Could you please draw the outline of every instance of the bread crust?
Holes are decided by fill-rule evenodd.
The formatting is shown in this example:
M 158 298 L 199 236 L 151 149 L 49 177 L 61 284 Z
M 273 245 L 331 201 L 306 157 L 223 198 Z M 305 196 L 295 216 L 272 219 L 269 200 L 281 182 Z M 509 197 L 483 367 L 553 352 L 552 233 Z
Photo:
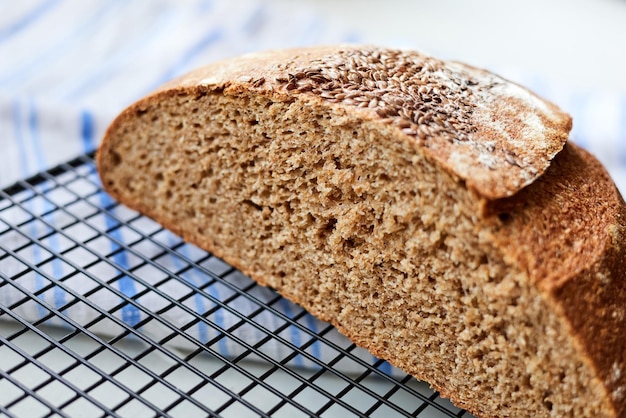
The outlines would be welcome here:
M 605 392 L 615 418 L 626 415 L 626 208 L 618 190 L 602 166 L 588 153 L 573 144 L 565 145 L 572 120 L 552 104 L 541 100 L 525 89 L 523 101 L 517 86 L 514 93 L 505 98 L 495 93 L 485 112 L 511 121 L 503 129 L 496 120 L 475 119 L 477 130 L 473 133 L 479 142 L 487 137 L 498 151 L 492 166 L 487 166 L 463 143 L 435 142 L 435 146 L 403 132 L 403 125 L 390 125 L 375 110 L 334 103 L 326 105 L 343 107 L 367 121 L 380 121 L 382 129 L 395 129 L 394 136 L 419 143 L 424 154 L 467 186 L 482 209 L 481 218 L 491 226 L 490 237 L 509 261 L 525 267 L 528 275 L 545 298 L 561 316 L 585 362 L 596 372 L 598 380 L 590 383 Z M 295 96 L 318 103 L 325 101 L 318 95 L 289 88 L 292 73 L 310 67 L 310 63 L 341 51 L 352 51 L 361 48 L 345 46 L 269 52 L 231 59 L 204 67 L 166 84 L 153 94 L 129 107 L 109 127 L 97 157 L 103 185 L 112 196 L 140 212 L 149 214 L 169 229 L 231 263 L 246 274 L 254 273 L 229 255 L 225 249 L 212 247 L 201 235 L 181 229 L 137 200 L 132 200 L 107 187 L 106 174 L 112 164 L 109 147 L 116 132 L 147 108 L 166 98 L 181 95 L 193 96 L 216 92 L 235 94 L 252 91 L 282 100 Z M 520 106 L 531 107 L 539 117 L 542 127 L 529 132 L 522 119 L 514 114 Z M 351 338 L 357 337 L 321 309 L 308 308 L 317 316 L 332 323 Z M 449 64 L 460 71 L 484 77 L 486 72 L 459 63 Z M 378 355 L 382 355 L 382 349 L 363 341 L 354 341 Z M 300 304 L 299 296 L 282 288 L 281 293 Z M 445 396 L 456 398 L 443 387 L 434 385 Z M 476 414 L 480 414 L 475 405 L 460 404 Z M 263 285 L 271 284 L 263 277 L 254 276 Z M 479 100 L 490 102 L 482 92 Z
M 504 253 L 526 268 L 531 279 L 565 320 L 571 335 L 575 336 L 580 351 L 599 376 L 597 384 L 604 387 L 608 398 L 612 400 L 617 417 L 626 415 L 625 379 L 626 361 L 626 229 L 626 207 L 621 195 L 603 166 L 590 153 L 569 142 L 540 180 L 511 198 L 489 202 L 487 212 L 505 217 L 506 221 L 497 231 L 494 238 Z
M 245 91 L 252 88 L 260 92 L 278 93 L 287 91 L 294 94 L 302 80 L 296 78 L 319 69 L 323 64 L 337 60 L 354 59 L 351 53 L 367 52 L 372 54 L 399 53 L 398 60 L 421 65 L 445 69 L 452 73 L 440 75 L 444 80 L 451 76 L 464 80 L 471 80 L 471 84 L 460 86 L 462 93 L 473 92 L 468 98 L 464 93 L 459 101 L 461 105 L 472 105 L 470 123 L 474 131 L 469 138 L 442 138 L 426 131 L 426 138 L 415 138 L 425 154 L 433 158 L 444 169 L 459 177 L 472 189 L 485 198 L 494 199 L 511 196 L 541 176 L 567 140 L 571 126 L 571 117 L 553 104 L 540 98 L 525 88 L 486 71 L 458 62 L 446 62 L 415 51 L 390 50 L 369 46 L 354 46 L 344 45 L 268 51 L 250 54 L 225 60 L 199 68 L 162 86 L 159 91 L 189 87 L 206 86 L 211 89 L 225 88 Z M 454 90 L 454 84 L 446 85 L 439 78 L 422 80 L 429 88 L 429 93 L 441 91 L 442 96 L 450 95 L 445 89 Z M 359 107 L 350 111 L 358 112 L 364 120 L 382 120 L 379 108 Z M 390 103 L 392 110 L 400 111 L 416 95 L 412 92 L 391 99 L 406 103 Z M 407 127 L 401 113 L 395 122 L 399 131 L 412 129 L 416 124 Z M 404 87 L 402 74 L 391 74 L 391 70 L 384 75 L 392 79 L 398 75 L 398 83 Z M 325 100 L 322 94 L 309 94 L 309 100 Z M 372 88 L 373 97 L 384 94 L 384 89 Z M 362 63 L 358 63 L 347 71 L 356 71 Z M 335 68 L 330 68 L 327 72 L 334 76 Z M 401 65 L 399 71 L 405 70 Z

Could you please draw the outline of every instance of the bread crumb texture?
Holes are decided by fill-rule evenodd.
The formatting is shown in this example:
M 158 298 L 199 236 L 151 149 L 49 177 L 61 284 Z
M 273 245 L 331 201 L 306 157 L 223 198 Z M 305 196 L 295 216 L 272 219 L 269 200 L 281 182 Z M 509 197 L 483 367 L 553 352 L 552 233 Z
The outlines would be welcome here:
M 357 344 L 432 385 L 457 404 L 482 417 L 624 417 L 625 366 L 623 203 L 607 175 L 591 157 L 571 144 L 564 147 L 570 120 L 554 107 L 525 90 L 484 71 L 456 63 L 447 63 L 413 52 L 353 47 L 260 54 L 213 65 L 172 83 L 126 110 L 110 127 L 97 158 L 104 186 L 113 196 L 215 254 L 334 325 Z M 595 208 L 578 212 L 569 231 L 562 199 L 576 199 Z M 588 341 L 604 337 L 610 348 Z

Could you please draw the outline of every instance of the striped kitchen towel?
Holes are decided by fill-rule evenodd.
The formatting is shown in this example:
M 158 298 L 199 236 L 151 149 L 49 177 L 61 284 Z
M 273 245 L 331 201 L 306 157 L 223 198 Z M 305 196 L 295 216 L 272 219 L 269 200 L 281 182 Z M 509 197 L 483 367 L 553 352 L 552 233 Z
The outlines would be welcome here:
M 289 47 L 312 44 L 346 42 L 357 39 L 352 34 L 329 23 L 305 8 L 255 0 L 220 1 L 206 0 L 158 0 L 148 1 L 106 0 L 31 0 L 18 2 L 4 1 L 0 15 L 0 140 L 2 145 L 0 175 L 0 187 L 95 148 L 107 124 L 126 106 L 168 80 L 204 63 L 261 49 Z
M 7 1 L 1 5 L 0 22 L 0 188 L 96 148 L 106 126 L 123 108 L 164 82 L 199 65 L 225 57 L 263 49 L 331 43 L 360 41 L 366 39 L 302 7 L 255 0 L 222 1 L 212 0 L 154 0 L 149 2 L 118 0 L 47 0 Z M 573 90 L 522 72 L 502 70 L 503 75 L 529 87 L 571 113 L 574 118 L 573 140 L 593 152 L 607 167 L 622 191 L 626 193 L 626 92 L 606 92 Z M 14 248 L 16 235 L 7 233 L 12 222 L 6 210 L 0 220 L 0 282 L 23 267 L 11 264 L 1 248 Z M 67 300 L 67 292 L 46 292 L 39 297 L 52 306 L 63 307 Z M 24 297 L 20 292 L 2 291 L 0 295 L 0 304 L 7 307 Z M 115 306 L 121 296 L 113 291 L 95 298 L 101 306 Z M 142 319 L 142 312 L 127 308 L 119 316 L 132 326 Z M 80 294 L 90 291 L 88 281 L 68 280 L 63 284 Z M 117 291 L 129 296 L 138 291 L 133 281 L 119 280 Z M 216 347 L 225 355 L 237 355 L 241 348 L 225 341 Z M 89 311 L 74 309 L 65 312 L 81 323 L 88 322 Z M 41 275 L 36 274 L 24 286 L 35 291 L 45 285 Z M 207 277 L 200 272 L 183 277 L 194 286 L 201 286 Z M 296 344 L 307 340 L 307 335 L 297 330 L 284 337 Z M 31 321 L 46 315 L 42 310 L 32 309 L 19 314 Z M 198 312 L 206 312 L 210 299 L 196 299 L 191 305 Z M 62 277 L 65 271 L 59 262 L 51 265 L 51 277 Z M 211 338 L 201 326 L 190 329 L 200 341 Z M 166 235 L 164 245 L 175 247 L 183 244 L 177 236 Z M 252 308 L 245 299 L 238 298 L 236 309 L 248 313 Z M 295 306 L 285 302 L 275 307 L 291 317 Z M 171 295 L 187 291 L 189 286 L 172 282 Z M 307 316 L 308 328 L 320 330 L 326 326 Z M 34 245 L 31 254 L 21 254 L 35 261 L 44 257 Z M 133 234 L 120 233 L 114 237 L 121 242 L 132 241 Z M 63 242 L 50 240 L 44 244 L 57 252 Z M 325 352 L 323 346 L 316 356 L 332 359 L 335 352 Z M 193 258 L 194 248 L 186 245 L 180 250 L 190 252 L 182 258 Z M 105 207 L 112 202 L 102 195 L 96 204 Z M 144 301 L 158 311 L 160 299 Z M 44 201 L 41 206 L 26 209 L 46 212 Z M 115 261 L 122 267 L 129 261 L 118 257 Z M 146 327 L 146 331 L 158 334 L 159 330 Z M 105 219 L 103 229 L 112 229 Z M 170 263 L 184 262 L 174 257 Z M 181 318 L 168 318 L 174 323 Z

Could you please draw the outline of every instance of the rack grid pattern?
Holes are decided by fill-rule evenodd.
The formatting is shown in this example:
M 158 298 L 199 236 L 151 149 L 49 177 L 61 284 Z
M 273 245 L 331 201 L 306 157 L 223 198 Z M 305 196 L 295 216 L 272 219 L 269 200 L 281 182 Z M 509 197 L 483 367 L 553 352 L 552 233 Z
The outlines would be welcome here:
M 394 369 L 343 338 L 331 325 L 323 324 L 270 289 L 262 287 L 211 254 L 186 243 L 151 220 L 115 202 L 101 190 L 92 154 L 87 154 L 0 191 L 0 413 L 7 416 L 79 416 L 83 417 L 118 416 L 242 417 L 251 416 L 356 416 L 471 417 L 420 382 Z

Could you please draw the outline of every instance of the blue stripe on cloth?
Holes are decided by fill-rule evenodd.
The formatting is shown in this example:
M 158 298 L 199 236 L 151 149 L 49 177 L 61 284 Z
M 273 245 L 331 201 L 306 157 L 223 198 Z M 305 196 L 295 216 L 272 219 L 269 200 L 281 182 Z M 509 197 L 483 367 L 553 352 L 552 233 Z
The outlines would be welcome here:
M 213 44 L 222 39 L 223 35 L 223 30 L 220 28 L 213 28 L 207 33 L 196 43 L 184 52 L 180 58 L 157 79 L 142 95 L 146 95 L 167 81 L 187 70 L 187 65 L 200 53 Z
M 202 315 L 207 310 L 202 295 L 194 290 L 193 289 L 194 294 L 193 297 L 196 313 Z M 208 325 L 201 321 L 198 324 L 198 339 L 202 344 L 206 344 L 209 339 L 208 332 Z M 194 285 L 199 286 L 203 285 L 202 280 L 198 280 L 193 267 L 193 268 L 183 275 L 178 276 Z M 183 266 L 179 259 L 174 255 L 170 255 L 173 260 L 175 270 L 180 271 L 183 267 Z M 167 245 L 171 248 L 177 243 L 174 242 L 173 235 L 167 234 Z M 189 256 L 185 245 L 184 244 L 179 252 L 185 257 L 189 258 Z M 227 346 L 222 346 L 223 338 L 220 341 L 220 350 L 222 350 L 223 354 L 228 354 Z M 223 324 L 221 324 L 219 320 L 216 320 L 219 326 L 223 328 Z M 208 292 L 211 292 L 210 287 Z M 219 298 L 219 295 L 215 296 Z
M 14 99 L 12 107 L 13 112 L 12 113 L 13 119 L 12 123 L 14 128 L 14 137 L 18 152 L 19 156 L 21 170 L 22 172 L 22 176 L 25 177 L 32 172 L 30 165 L 28 156 L 25 147 L 25 142 L 23 136 L 22 129 L 22 119 L 19 99 Z
M 295 316 L 293 311 L 294 305 L 289 301 L 282 296 L 278 305 L 280 309 L 287 317 L 291 319 Z M 299 329 L 293 325 L 289 325 L 289 341 L 294 345 L 299 348 L 301 345 L 301 337 Z M 299 367 L 303 367 L 304 363 L 304 359 L 301 355 L 297 355 L 293 360 L 294 364 Z
M 94 143 L 93 119 L 89 112 L 83 111 L 81 119 L 81 131 L 83 146 L 87 146 Z M 141 319 L 141 314 L 137 307 L 127 302 L 122 308 L 122 320 L 130 326 L 135 326 Z M 128 297 L 132 297 L 137 293 L 134 280 L 125 274 L 118 281 L 118 287 L 121 292 Z M 112 238 L 122 243 L 125 242 L 119 228 L 119 223 L 109 216 L 105 214 L 105 225 L 107 230 Z M 113 261 L 123 269 L 128 269 L 129 265 L 126 250 L 122 250 L 113 255 Z M 99 194 L 100 205 L 102 209 L 111 206 L 114 202 L 112 198 L 102 190 Z M 119 249 L 118 245 L 113 242 L 111 244 L 111 250 L 115 251 Z
M 87 153 L 94 151 L 97 145 L 94 142 L 94 118 L 92 113 L 88 110 L 83 110 L 80 115 L 81 131 L 81 138 L 84 152 Z
M 35 167 L 36 171 L 41 171 L 47 168 L 46 162 L 42 147 L 42 144 L 39 132 L 39 126 L 37 111 L 36 107 L 32 99 L 28 103 L 28 128 L 29 126 L 31 145 L 34 153 L 35 161 L 37 166 Z
M 11 38 L 11 37 L 27 27 L 43 16 L 55 6 L 59 4 L 59 0 L 44 0 L 43 2 L 35 7 L 29 12 L 14 22 L 9 26 L 4 28 L 0 28 L 0 43 L 1 43 Z
M 267 19 L 267 15 L 266 10 L 263 4 L 261 4 L 255 9 L 245 21 L 243 25 L 242 30 L 247 36 L 252 37 L 258 34 L 264 25 Z
M 392 366 L 387 361 L 383 361 L 377 368 L 379 370 L 384 373 L 388 375 L 391 375 L 392 373 Z
M 23 124 L 22 119 L 21 104 L 19 100 L 15 99 L 12 106 L 12 115 L 14 131 L 14 137 L 18 149 L 20 164 L 22 171 L 22 175 L 25 177 L 30 173 L 27 152 L 26 152 L 24 136 L 22 129 Z M 39 264 L 41 257 L 41 252 L 39 246 L 33 245 L 31 246 L 34 264 Z M 34 286 L 36 291 L 44 287 L 44 277 L 38 273 L 35 273 L 35 277 Z M 37 310 L 40 317 L 46 316 L 47 310 L 41 305 L 37 304 Z M 30 222 L 29 227 L 29 234 L 36 237 L 36 227 L 34 222 Z M 33 200 L 29 199 L 26 203 L 27 210 L 31 213 L 34 209 L 33 204 Z M 43 298 L 40 294 L 39 298 L 43 300 Z
M 111 0 L 104 3 L 104 6 L 98 10 L 86 19 L 65 37 L 58 42 L 55 46 L 42 51 L 39 55 L 33 54 L 32 59 L 20 66 L 11 66 L 12 73 L 4 74 L 0 75 L 0 85 L 18 86 L 23 85 L 24 81 L 34 74 L 38 74 L 44 67 L 52 62 L 57 61 L 62 57 L 63 53 L 71 49 L 72 45 L 81 43 L 86 36 L 86 32 L 98 27 L 97 23 L 107 16 L 116 6 L 130 4 L 119 0 L 115 1 Z
M 134 327 L 141 319 L 141 314 L 137 307 L 130 303 L 125 303 L 121 311 L 123 321 L 127 324 Z M 131 299 L 137 293 L 134 280 L 125 273 L 118 281 L 118 287 L 121 292 Z M 105 216 L 105 221 L 106 229 L 113 239 L 123 243 L 124 239 L 119 228 L 119 223 L 109 216 Z M 113 260 L 121 269 L 128 269 L 129 265 L 126 250 L 123 249 L 113 255 Z M 110 196 L 103 192 L 100 192 L 100 203 L 102 208 L 108 207 L 115 202 Z M 119 250 L 119 246 L 112 241 L 111 246 L 112 251 Z
M 152 40 L 155 39 L 157 34 L 167 31 L 173 24 L 176 16 L 179 9 L 177 8 L 173 11 L 164 11 L 159 14 L 158 18 L 152 21 L 148 30 L 143 30 L 140 36 L 136 37 L 130 42 L 126 42 L 120 47 L 116 49 L 115 53 L 107 57 L 106 61 L 97 66 L 95 70 L 89 71 L 88 75 L 78 80 L 71 80 L 72 85 L 68 88 L 62 86 L 61 89 L 65 90 L 62 94 L 62 98 L 66 100 L 72 100 L 76 99 L 86 92 L 102 86 L 103 82 L 112 79 L 111 75 L 117 71 L 124 71 L 126 63 L 135 59 L 138 51 Z
M 317 334 L 319 332 L 318 325 L 319 323 L 309 312 L 306 316 L 306 320 L 307 326 L 310 330 Z M 321 343 L 317 338 L 311 346 L 311 352 L 313 356 L 319 359 L 321 358 Z
M 33 101 L 30 99 L 28 113 L 29 111 L 28 123 L 32 148 L 35 154 L 35 158 L 38 166 L 36 171 L 41 171 L 48 167 L 45 159 L 43 147 L 40 135 L 38 116 L 37 109 Z M 65 293 L 60 286 L 55 286 L 53 293 L 53 305 L 58 308 L 66 304 Z M 56 257 L 52 261 L 52 274 L 55 279 L 60 279 L 63 275 L 63 267 L 60 259 Z M 50 235 L 49 244 L 56 252 L 60 249 L 58 237 L 56 234 Z M 42 199 L 43 203 L 42 213 L 47 213 L 53 211 L 54 205 L 46 199 Z

